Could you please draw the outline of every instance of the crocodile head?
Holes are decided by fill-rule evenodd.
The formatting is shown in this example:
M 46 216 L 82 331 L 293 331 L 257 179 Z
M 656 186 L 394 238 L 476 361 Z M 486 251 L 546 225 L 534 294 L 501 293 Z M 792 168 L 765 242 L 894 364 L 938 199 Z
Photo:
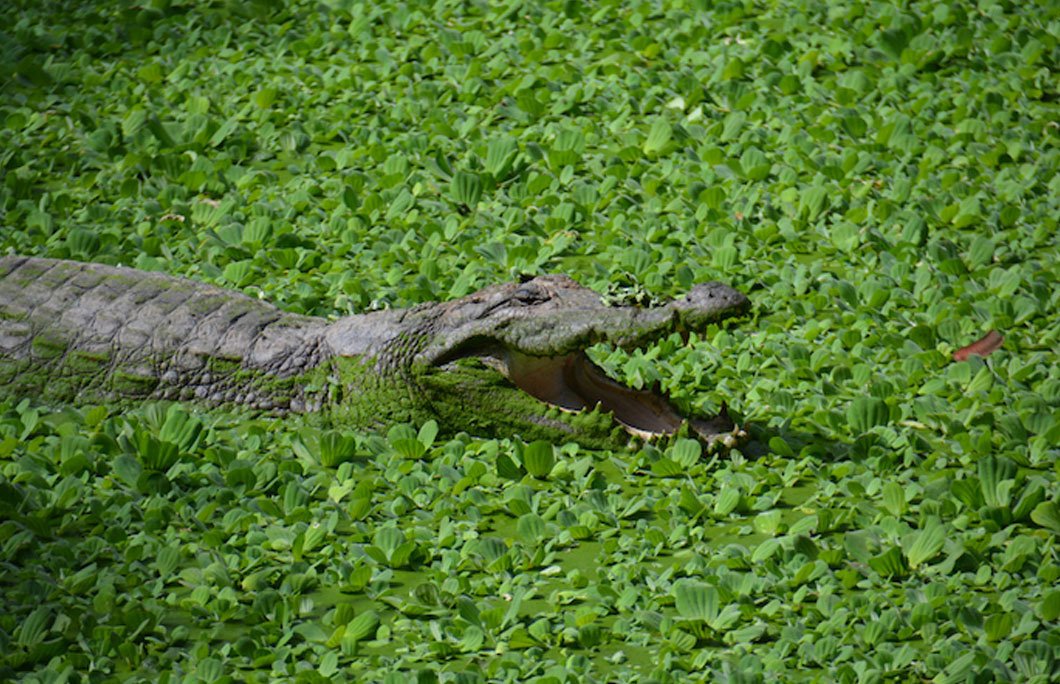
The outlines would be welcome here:
M 625 446 L 632 435 L 647 438 L 672 434 L 687 422 L 690 434 L 708 442 L 732 442 L 739 431 L 725 413 L 710 419 L 682 416 L 661 392 L 630 388 L 611 378 L 585 355 L 586 348 L 602 342 L 629 350 L 641 347 L 674 332 L 703 332 L 710 323 L 748 311 L 749 301 L 743 294 L 718 282 L 698 284 L 684 297 L 656 307 L 610 306 L 601 301 L 600 295 L 564 275 L 548 275 L 521 282 L 491 286 L 463 298 L 410 311 L 403 321 L 410 333 L 392 348 L 402 348 L 405 358 L 403 375 L 415 382 L 432 415 L 441 417 L 452 427 L 485 434 L 517 434 L 526 439 L 544 438 L 554 442 L 573 441 L 596 447 Z

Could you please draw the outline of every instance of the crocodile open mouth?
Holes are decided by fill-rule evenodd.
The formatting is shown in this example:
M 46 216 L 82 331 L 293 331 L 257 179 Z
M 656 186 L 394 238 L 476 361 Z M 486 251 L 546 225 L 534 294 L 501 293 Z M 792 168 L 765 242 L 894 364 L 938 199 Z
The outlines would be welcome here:
M 573 411 L 600 409 L 611 413 L 616 421 L 632 434 L 647 439 L 675 433 L 686 421 L 694 434 L 709 442 L 720 441 L 730 446 L 745 434 L 729 417 L 724 404 L 718 415 L 708 420 L 683 417 L 664 395 L 650 390 L 639 390 L 628 387 L 610 377 L 583 353 L 578 352 L 556 357 L 536 357 L 509 350 L 499 362 L 499 370 L 517 387 L 539 400 L 564 410 Z

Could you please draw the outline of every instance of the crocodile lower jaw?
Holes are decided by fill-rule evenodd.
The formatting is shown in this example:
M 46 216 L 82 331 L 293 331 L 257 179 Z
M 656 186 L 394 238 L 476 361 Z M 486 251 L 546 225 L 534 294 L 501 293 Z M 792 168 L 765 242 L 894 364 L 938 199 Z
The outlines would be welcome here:
M 491 356 L 486 360 L 522 390 L 536 399 L 563 410 L 574 412 L 599 408 L 612 414 L 617 422 L 630 434 L 647 440 L 673 434 L 687 421 L 692 433 L 708 443 L 720 443 L 730 448 L 746 435 L 730 418 L 724 405 L 720 414 L 708 420 L 695 418 L 687 419 L 678 412 L 664 395 L 653 391 L 632 389 L 611 378 L 581 351 L 558 357 L 536 357 L 509 350 L 503 354 Z

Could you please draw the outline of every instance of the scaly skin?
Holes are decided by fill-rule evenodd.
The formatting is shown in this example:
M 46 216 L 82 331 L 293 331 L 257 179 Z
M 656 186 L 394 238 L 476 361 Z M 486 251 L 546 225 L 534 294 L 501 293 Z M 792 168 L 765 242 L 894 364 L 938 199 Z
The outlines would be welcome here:
M 98 403 L 152 398 L 185 400 L 274 410 L 322 413 L 338 426 L 381 427 L 394 422 L 420 422 L 434 417 L 446 431 L 577 442 L 592 448 L 615 448 L 628 444 L 630 432 L 644 436 L 674 433 L 685 421 L 662 395 L 625 388 L 608 378 L 581 353 L 591 345 L 604 341 L 626 348 L 638 347 L 673 331 L 700 331 L 712 322 L 747 311 L 749 301 L 741 294 L 719 283 L 697 285 L 687 297 L 653 308 L 606 306 L 594 292 L 561 275 L 488 287 L 458 300 L 346 317 L 335 321 L 286 313 L 243 294 L 170 276 L 96 264 L 22 257 L 0 257 L 0 396 L 30 396 L 48 402 Z M 708 442 L 731 440 L 736 428 L 723 415 L 711 421 L 691 419 L 691 433 Z

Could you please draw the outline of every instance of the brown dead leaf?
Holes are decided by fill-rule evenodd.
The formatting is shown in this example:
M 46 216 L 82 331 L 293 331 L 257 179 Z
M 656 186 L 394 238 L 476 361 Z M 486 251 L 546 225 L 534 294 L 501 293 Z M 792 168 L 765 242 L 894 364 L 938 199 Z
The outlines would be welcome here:
M 975 342 L 955 351 L 952 356 L 955 361 L 964 361 L 970 356 L 974 354 L 984 357 L 1001 347 L 1004 341 L 1004 337 L 995 330 L 991 330 L 984 336 Z

